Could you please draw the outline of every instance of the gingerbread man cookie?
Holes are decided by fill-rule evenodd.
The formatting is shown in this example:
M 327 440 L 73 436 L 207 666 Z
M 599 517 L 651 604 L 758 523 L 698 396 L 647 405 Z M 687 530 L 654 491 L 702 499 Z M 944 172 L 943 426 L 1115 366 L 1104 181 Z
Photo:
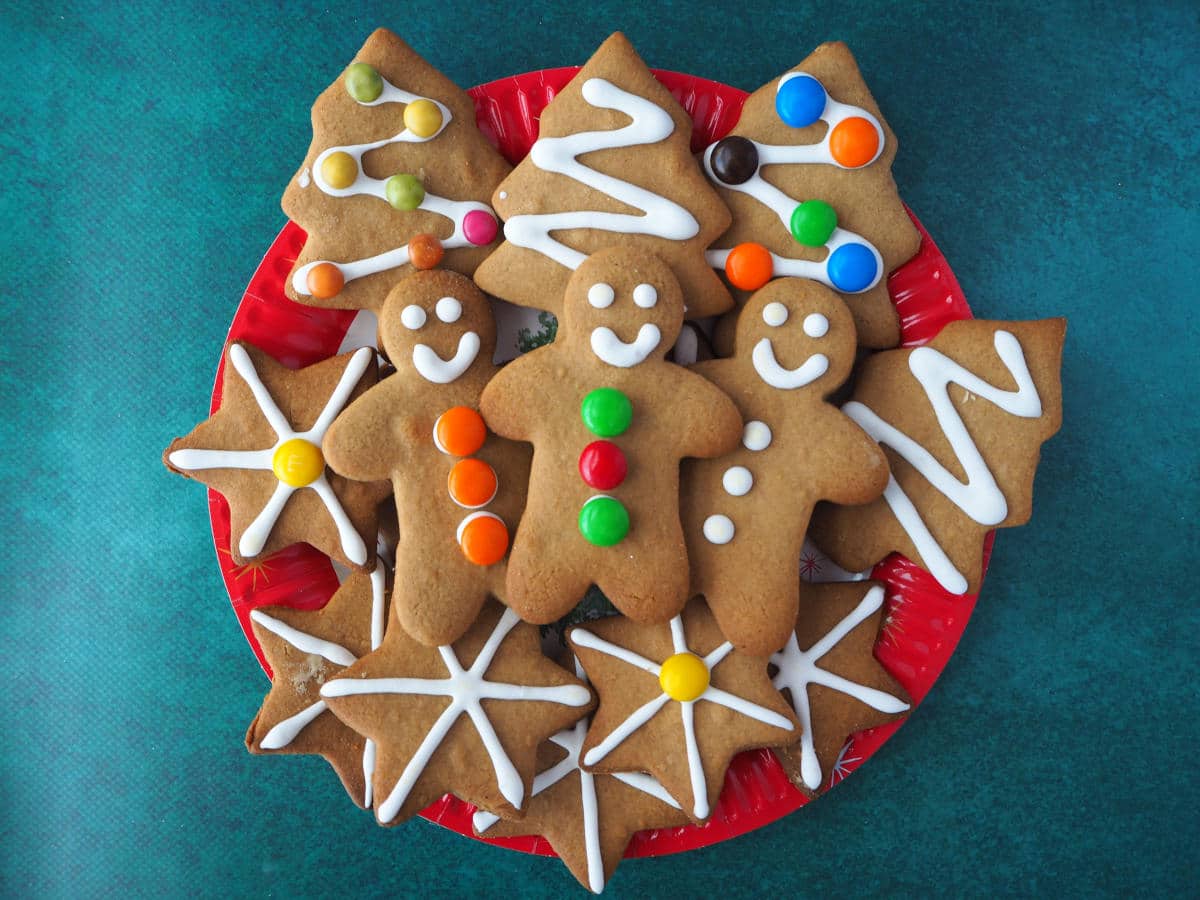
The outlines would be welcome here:
M 797 279 L 778 279 L 753 295 L 740 313 L 734 357 L 695 364 L 693 369 L 733 397 L 746 423 L 741 447 L 718 459 L 685 461 L 682 472 L 682 511 L 694 592 L 703 593 L 727 637 L 745 651 L 764 656 L 780 648 L 793 627 L 797 609 L 801 551 L 810 513 L 819 499 L 851 504 L 867 502 L 881 495 L 888 478 L 886 458 L 870 436 L 825 399 L 847 379 L 855 359 L 855 330 L 851 315 L 837 295 L 817 283 Z
M 535 445 L 527 508 L 518 528 L 508 568 L 507 602 L 530 622 L 549 623 L 570 610 L 594 582 L 624 614 L 641 622 L 664 621 L 681 610 L 688 597 L 687 557 L 679 516 L 679 460 L 685 456 L 714 457 L 735 447 L 742 423 L 732 400 L 702 377 L 663 359 L 682 324 L 684 298 L 669 265 L 646 251 L 612 247 L 593 255 L 577 269 L 568 284 L 557 340 L 508 364 L 485 389 L 480 405 L 486 421 L 498 434 Z
M 344 411 L 326 436 L 329 464 L 343 476 L 360 480 L 390 479 L 393 483 L 399 524 L 396 567 L 402 574 L 393 591 L 393 605 L 403 627 L 416 639 L 430 646 L 451 643 L 470 626 L 489 594 L 503 598 L 509 534 L 522 512 L 529 467 L 529 448 L 489 434 L 478 411 L 481 391 L 498 370 L 492 361 L 496 332 L 488 301 L 466 277 L 449 271 L 428 271 L 409 276 L 389 294 L 380 319 L 380 341 L 396 371 Z

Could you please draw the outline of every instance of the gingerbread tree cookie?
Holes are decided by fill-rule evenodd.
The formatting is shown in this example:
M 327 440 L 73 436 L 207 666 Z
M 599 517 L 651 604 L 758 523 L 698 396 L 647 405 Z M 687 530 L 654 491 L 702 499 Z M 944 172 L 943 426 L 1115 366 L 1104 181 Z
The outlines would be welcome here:
M 852 399 L 841 409 L 885 448 L 892 473 L 882 498 L 862 507 L 820 507 L 814 515 L 810 536 L 837 564 L 852 571 L 864 570 L 894 549 L 924 567 L 950 593 L 976 592 L 980 586 L 983 538 L 988 529 L 1025 524 L 1032 512 L 1032 483 L 1042 443 L 1061 426 L 1061 390 L 1059 372 L 1066 320 L 1051 319 L 1031 322 L 952 321 L 928 346 L 876 354 L 865 361 L 858 375 Z
M 851 315 L 836 294 L 821 285 L 798 279 L 778 279 L 753 295 L 740 313 L 734 357 L 699 363 L 692 368 L 733 397 L 746 424 L 741 448 L 717 459 L 685 461 L 682 477 L 681 507 L 694 591 L 703 594 L 729 640 L 745 651 L 764 656 L 782 647 L 793 627 L 797 610 L 801 551 L 810 513 L 818 499 L 850 504 L 869 502 L 883 492 L 888 476 L 886 458 L 872 438 L 825 399 L 848 377 L 855 358 L 855 332 Z
M 842 43 L 826 43 L 789 72 L 758 89 L 747 99 L 738 123 L 728 136 L 704 150 L 703 167 L 732 213 L 732 225 L 707 254 L 713 265 L 723 268 L 733 286 L 751 292 L 773 277 L 799 277 L 814 280 L 840 292 L 854 316 L 860 345 L 885 349 L 899 344 L 899 320 L 887 290 L 886 275 L 914 256 L 920 247 L 920 235 L 905 212 L 890 171 L 898 144 L 865 84 L 850 50 Z
M 624 247 L 596 252 L 577 269 L 568 283 L 556 342 L 520 357 L 502 369 L 484 391 L 480 405 L 486 422 L 499 434 L 535 445 L 526 510 L 518 528 L 508 568 L 506 601 L 529 622 L 550 623 L 570 610 L 594 582 L 624 614 L 643 622 L 665 621 L 681 610 L 688 597 L 687 557 L 679 516 L 679 459 L 716 456 L 735 447 L 742 423 L 730 398 L 703 378 L 663 359 L 682 323 L 684 298 L 668 264 L 647 252 Z
M 579 73 L 541 113 L 539 138 L 524 161 L 500 184 L 492 200 L 504 221 L 504 243 L 480 266 L 474 277 L 483 290 L 514 303 L 559 312 L 568 279 L 590 253 L 608 246 L 639 248 L 655 253 L 670 264 L 687 297 L 689 318 L 718 314 L 733 305 L 728 292 L 706 263 L 703 250 L 729 226 L 728 212 L 695 163 L 690 148 L 692 121 L 666 88 L 659 83 L 624 36 L 618 32 L 605 41 Z
M 229 346 L 219 410 L 185 437 L 174 440 L 164 453 L 164 463 L 172 470 L 202 482 L 222 494 L 230 503 L 231 555 L 238 565 L 304 540 L 347 566 L 369 569 L 373 564 L 378 505 L 387 495 L 387 482 L 355 483 L 328 471 L 324 455 L 328 429 L 345 406 L 377 380 L 374 354 L 368 347 L 297 370 L 289 370 L 249 344 L 237 342 Z
M 313 140 L 302 166 L 283 194 L 283 211 L 308 232 L 308 240 L 285 286 L 290 298 L 313 306 L 379 309 L 392 286 L 415 267 L 428 268 L 444 256 L 443 266 L 470 275 L 485 257 L 498 234 L 498 221 L 485 201 L 511 168 L 477 129 L 473 100 L 390 32 L 380 28 L 368 39 L 350 66 L 317 100 L 312 110 Z
M 470 630 L 452 646 L 423 647 L 394 625 L 388 629 L 382 645 L 321 687 L 321 696 L 338 718 L 374 742 L 378 748 L 374 778 L 377 820 L 384 825 L 400 824 L 449 791 L 486 810 L 517 817 L 533 781 L 539 744 L 586 714 L 592 706 L 591 692 L 583 683 L 542 655 L 536 628 L 520 623 L 516 614 L 493 603 L 487 606 Z
M 470 626 L 489 594 L 504 598 L 505 560 L 511 532 L 523 510 L 529 467 L 529 448 L 489 434 L 479 413 L 480 394 L 498 370 L 492 362 L 496 332 L 488 301 L 466 277 L 446 270 L 414 273 L 389 294 L 380 318 L 380 342 L 397 371 L 355 401 L 335 422 L 326 439 L 329 465 L 343 476 L 364 481 L 387 479 L 393 482 L 399 525 L 396 565 L 401 574 L 393 591 L 393 604 L 402 626 L 416 639 L 430 646 L 452 643 Z

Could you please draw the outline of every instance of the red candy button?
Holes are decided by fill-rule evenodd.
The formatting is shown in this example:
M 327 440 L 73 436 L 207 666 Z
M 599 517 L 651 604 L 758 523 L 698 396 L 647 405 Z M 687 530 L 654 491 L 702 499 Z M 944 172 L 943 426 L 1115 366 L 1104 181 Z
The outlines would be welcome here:
M 624 480 L 627 473 L 627 461 L 621 449 L 614 443 L 604 440 L 597 440 L 586 446 L 580 455 L 579 462 L 580 475 L 589 486 L 601 490 L 608 490 L 618 487 Z

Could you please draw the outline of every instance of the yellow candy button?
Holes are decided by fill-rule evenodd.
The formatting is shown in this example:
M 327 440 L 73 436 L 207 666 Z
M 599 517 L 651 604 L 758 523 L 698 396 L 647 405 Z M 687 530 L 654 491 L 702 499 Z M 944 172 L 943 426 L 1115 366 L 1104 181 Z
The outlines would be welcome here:
M 358 166 L 354 158 L 349 154 L 343 151 L 338 151 L 328 155 L 322 162 L 321 169 L 322 178 L 329 187 L 338 190 L 349 188 L 356 180 L 358 176 Z
M 403 119 L 405 127 L 419 138 L 429 138 L 436 134 L 442 126 L 443 119 L 441 111 L 435 103 L 427 99 L 418 99 L 405 106 L 403 113 Z
M 323 472 L 325 464 L 321 450 L 317 445 L 301 438 L 293 438 L 280 445 L 273 454 L 272 463 L 273 470 L 278 480 L 292 487 L 305 487 L 319 478 Z
M 662 690 L 672 699 L 681 702 L 690 702 L 696 700 L 707 690 L 710 680 L 709 670 L 701 658 L 691 653 L 685 652 L 675 654 L 664 661 L 661 667 L 659 679 Z

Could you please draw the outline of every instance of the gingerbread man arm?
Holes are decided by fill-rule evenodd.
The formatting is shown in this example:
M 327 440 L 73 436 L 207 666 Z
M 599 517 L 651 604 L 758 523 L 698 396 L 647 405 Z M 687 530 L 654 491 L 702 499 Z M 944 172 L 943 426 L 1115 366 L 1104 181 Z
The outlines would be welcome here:
M 827 437 L 825 444 L 835 453 L 840 465 L 829 470 L 830 477 L 821 486 L 821 498 L 837 504 L 856 505 L 868 503 L 882 495 L 889 479 L 889 466 L 882 448 L 856 424 L 838 411 L 830 409 L 831 415 L 823 418 L 828 420 L 820 425 Z M 846 472 L 856 472 L 855 478 L 844 478 Z
M 389 479 L 393 473 L 402 469 L 409 455 L 402 437 L 412 431 L 412 417 L 404 413 L 407 398 L 390 383 L 385 382 L 369 390 L 345 409 L 335 420 L 326 435 L 322 448 L 327 464 L 339 475 L 357 481 L 376 481 Z
M 533 425 L 546 415 L 544 398 L 553 381 L 549 359 L 536 350 L 503 366 L 485 387 L 480 397 L 480 411 L 489 429 L 500 436 L 514 440 L 529 442 L 533 439 Z
M 735 404 L 725 392 L 696 372 L 669 364 L 673 370 L 679 385 L 671 412 L 680 429 L 682 438 L 681 456 L 704 458 L 716 457 L 732 451 L 737 445 L 742 431 L 743 420 Z

